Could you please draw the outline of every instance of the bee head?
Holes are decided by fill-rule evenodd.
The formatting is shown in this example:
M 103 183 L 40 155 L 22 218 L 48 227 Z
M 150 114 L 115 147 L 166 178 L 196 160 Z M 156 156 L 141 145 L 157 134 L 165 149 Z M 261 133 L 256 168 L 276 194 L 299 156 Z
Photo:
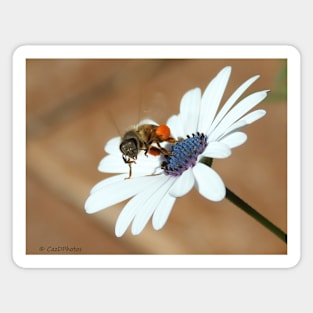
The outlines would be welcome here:
M 136 139 L 134 138 L 130 138 L 121 142 L 120 147 L 122 154 L 133 160 L 135 160 L 137 159 L 138 151 L 138 143 Z

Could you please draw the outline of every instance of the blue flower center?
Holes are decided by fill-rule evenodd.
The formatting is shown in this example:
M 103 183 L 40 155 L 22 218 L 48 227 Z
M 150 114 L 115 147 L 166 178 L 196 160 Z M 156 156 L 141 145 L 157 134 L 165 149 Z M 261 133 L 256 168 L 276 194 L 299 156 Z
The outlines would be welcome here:
M 203 153 L 208 144 L 207 140 L 207 136 L 203 134 L 198 133 L 196 134 L 192 134 L 192 137 L 187 134 L 187 138 L 174 144 L 171 148 L 171 155 L 165 155 L 165 161 L 163 161 L 161 167 L 164 171 L 166 175 L 175 176 L 179 176 L 186 170 L 191 167 L 195 166 L 197 162 L 198 156 Z

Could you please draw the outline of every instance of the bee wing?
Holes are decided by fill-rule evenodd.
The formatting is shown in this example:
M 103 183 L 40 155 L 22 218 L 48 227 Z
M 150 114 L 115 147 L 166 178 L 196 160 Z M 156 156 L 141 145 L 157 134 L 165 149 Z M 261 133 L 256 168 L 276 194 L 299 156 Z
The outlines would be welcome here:
M 158 121 L 163 121 L 166 117 L 165 113 L 166 111 L 167 106 L 166 99 L 163 93 L 159 92 L 155 92 L 157 93 L 143 95 L 143 99 L 139 105 L 139 111 L 140 109 L 139 115 L 140 119 L 154 119 Z

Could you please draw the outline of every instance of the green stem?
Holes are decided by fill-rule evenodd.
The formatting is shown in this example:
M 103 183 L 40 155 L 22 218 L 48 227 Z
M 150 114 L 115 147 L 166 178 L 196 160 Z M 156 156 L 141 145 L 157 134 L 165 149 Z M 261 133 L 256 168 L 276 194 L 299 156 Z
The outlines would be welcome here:
M 226 189 L 226 198 L 236 205 L 246 213 L 256 220 L 260 223 L 277 236 L 286 243 L 287 243 L 287 234 L 283 232 L 283 231 L 254 209 L 240 198 L 227 188 Z
M 230 190 L 226 187 L 226 198 L 236 205 L 242 210 L 260 223 L 286 243 L 287 243 L 287 234 L 283 232 L 283 231 L 254 209 Z M 212 167 L 213 159 L 208 157 L 201 157 L 200 162 L 208 166 Z

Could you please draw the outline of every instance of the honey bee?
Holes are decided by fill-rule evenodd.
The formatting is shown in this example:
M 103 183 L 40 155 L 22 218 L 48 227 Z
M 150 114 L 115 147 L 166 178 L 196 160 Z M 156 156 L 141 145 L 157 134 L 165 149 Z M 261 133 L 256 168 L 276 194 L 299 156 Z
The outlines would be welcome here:
M 120 146 L 120 150 L 122 153 L 122 157 L 125 163 L 129 165 L 129 176 L 125 179 L 130 179 L 132 175 L 132 164 L 137 162 L 136 161 L 138 154 L 141 150 L 145 151 L 145 155 L 150 154 L 156 156 L 161 154 L 168 155 L 171 153 L 159 144 L 163 142 L 174 143 L 178 141 L 170 136 L 170 128 L 166 125 L 141 124 L 129 130 L 122 136 Z

